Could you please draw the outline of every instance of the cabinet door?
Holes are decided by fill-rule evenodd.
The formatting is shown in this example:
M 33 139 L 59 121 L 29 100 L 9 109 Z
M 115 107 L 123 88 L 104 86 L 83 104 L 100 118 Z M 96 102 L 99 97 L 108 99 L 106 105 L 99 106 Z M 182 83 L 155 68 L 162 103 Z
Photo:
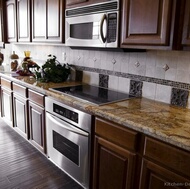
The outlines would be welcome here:
M 32 0 L 32 32 L 32 41 L 45 41 L 46 37 L 46 0 Z
M 95 150 L 94 173 L 93 188 L 96 189 L 129 189 L 134 188 L 133 185 L 135 169 L 135 162 L 136 156 L 132 153 L 122 148 L 99 137 L 95 137 Z
M 4 13 L 3 4 L 3 0 L 0 0 L 0 47 L 4 47 Z
M 6 2 L 6 6 L 7 22 L 7 38 L 8 42 L 16 42 L 17 40 L 17 24 L 16 19 L 17 21 L 16 16 L 16 1 L 14 0 L 7 0 Z
M 169 188 L 173 189 L 186 188 L 190 188 L 190 180 L 188 180 L 170 171 L 151 162 L 146 160 L 144 160 L 142 166 L 141 176 L 140 185 L 139 189 L 164 189 Z
M 32 0 L 32 41 L 41 42 L 63 42 L 64 38 L 64 4 L 62 0 Z
M 182 44 L 182 45 L 186 46 L 190 46 L 190 1 L 188 0 L 186 0 L 185 9 L 184 24 L 183 29 Z
M 45 118 L 45 112 L 44 108 L 41 107 L 31 102 L 29 102 L 29 116 L 30 134 L 30 140 L 33 144 L 34 145 L 40 150 L 44 152 L 45 152 L 45 134 L 44 130 L 45 124 L 44 122 Z
M 162 48 L 166 47 L 170 45 L 170 39 L 171 23 L 173 7 L 173 0 L 153 0 L 155 1 L 149 0 L 124 0 L 122 8 L 122 19 L 121 42 L 121 47 L 131 47 L 135 46 L 139 48 L 154 48 L 154 46 L 158 46 L 155 48 Z
M 2 112 L 1 113 L 2 117 L 10 127 L 11 126 L 13 125 L 13 121 L 12 106 L 12 92 L 3 88 L 1 88 L 1 108 Z
M 21 42 L 23 41 L 30 42 L 30 32 L 31 34 L 30 29 L 30 0 L 19 0 L 17 3 L 17 17 L 18 23 L 17 21 L 18 25 L 18 41 Z
M 13 99 L 14 115 L 14 128 L 24 137 L 28 139 L 29 134 L 28 125 L 28 117 L 27 113 L 28 109 L 27 103 L 27 99 L 24 98 L 18 95 L 14 94 L 13 95 Z

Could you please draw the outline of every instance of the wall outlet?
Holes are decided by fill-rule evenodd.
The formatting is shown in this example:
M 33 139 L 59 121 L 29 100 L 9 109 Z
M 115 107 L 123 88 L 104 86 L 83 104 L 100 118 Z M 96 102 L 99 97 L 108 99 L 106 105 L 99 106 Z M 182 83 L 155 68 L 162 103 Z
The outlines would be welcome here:
M 66 52 L 62 52 L 62 60 L 65 64 L 66 60 Z

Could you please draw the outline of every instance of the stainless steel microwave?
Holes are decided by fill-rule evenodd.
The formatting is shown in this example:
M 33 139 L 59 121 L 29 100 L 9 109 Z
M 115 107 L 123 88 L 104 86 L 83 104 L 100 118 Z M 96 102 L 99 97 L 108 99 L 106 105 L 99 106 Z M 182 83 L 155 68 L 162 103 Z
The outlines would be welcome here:
M 106 2 L 75 8 L 70 9 L 66 9 L 66 27 L 65 42 L 66 46 L 91 47 L 105 47 L 114 48 L 118 47 L 118 40 L 119 18 L 119 0 L 111 0 Z

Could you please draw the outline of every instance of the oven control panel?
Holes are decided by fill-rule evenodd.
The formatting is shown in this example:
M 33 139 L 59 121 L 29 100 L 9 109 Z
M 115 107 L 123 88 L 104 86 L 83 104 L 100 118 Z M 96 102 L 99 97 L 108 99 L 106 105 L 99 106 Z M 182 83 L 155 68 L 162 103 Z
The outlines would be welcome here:
M 75 112 L 63 107 L 56 104 L 53 104 L 53 112 L 55 112 L 57 114 L 61 115 L 61 116 L 66 118 L 76 123 L 78 123 L 79 119 L 77 118 L 79 117 L 78 113 Z

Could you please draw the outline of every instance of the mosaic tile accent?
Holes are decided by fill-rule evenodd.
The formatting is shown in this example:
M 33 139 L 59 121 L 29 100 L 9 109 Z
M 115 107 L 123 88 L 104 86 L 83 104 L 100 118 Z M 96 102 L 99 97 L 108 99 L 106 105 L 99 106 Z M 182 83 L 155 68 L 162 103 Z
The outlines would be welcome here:
M 178 82 L 169 80 L 161 79 L 150 77 L 143 76 L 132 74 L 120 72 L 113 71 L 100 69 L 96 68 L 85 67 L 81 66 L 76 66 L 76 69 L 83 71 L 95 72 L 101 74 L 107 75 L 111 75 L 121 77 L 128 78 L 134 80 L 138 80 L 144 82 L 142 81 L 158 84 L 169 86 L 176 87 L 174 88 L 179 88 L 187 90 L 190 90 L 190 84 L 186 83 Z
M 108 88 L 109 75 L 108 77 L 108 75 L 100 74 L 99 75 L 99 86 L 101 87 Z
M 188 98 L 189 92 L 190 91 L 175 88 L 172 88 L 171 100 L 171 104 L 174 105 L 184 107 L 188 106 L 187 105 Z
M 142 95 L 142 90 L 143 82 L 140 81 L 130 80 L 130 87 L 129 94 L 137 97 L 141 97 Z

